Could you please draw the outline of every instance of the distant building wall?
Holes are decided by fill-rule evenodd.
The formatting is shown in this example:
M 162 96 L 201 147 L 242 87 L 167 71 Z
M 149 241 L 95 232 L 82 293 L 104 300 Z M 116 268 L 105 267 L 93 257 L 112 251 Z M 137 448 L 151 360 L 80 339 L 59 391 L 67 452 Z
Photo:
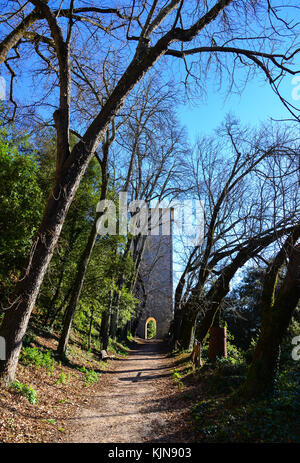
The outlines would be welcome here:
M 146 320 L 150 317 L 156 318 L 157 330 L 156 338 L 161 338 L 165 337 L 169 331 L 171 321 L 173 317 L 173 261 L 172 234 L 168 235 L 150 235 L 147 237 L 140 269 L 140 275 L 143 281 L 147 297 L 145 307 L 137 327 L 137 335 L 142 338 L 146 338 L 145 328 Z

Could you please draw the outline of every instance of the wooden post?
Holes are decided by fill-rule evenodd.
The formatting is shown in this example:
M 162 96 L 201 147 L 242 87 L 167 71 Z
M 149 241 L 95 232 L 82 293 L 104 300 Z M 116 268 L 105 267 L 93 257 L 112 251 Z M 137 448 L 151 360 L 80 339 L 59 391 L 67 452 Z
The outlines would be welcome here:
M 226 328 L 216 327 L 212 326 L 210 329 L 209 348 L 208 356 L 211 361 L 215 361 L 217 356 L 223 357 L 227 357 L 227 353 L 226 338 L 227 337 Z
M 201 366 L 202 365 L 201 352 L 201 343 L 196 340 L 195 340 L 191 359 L 193 364 L 197 367 Z

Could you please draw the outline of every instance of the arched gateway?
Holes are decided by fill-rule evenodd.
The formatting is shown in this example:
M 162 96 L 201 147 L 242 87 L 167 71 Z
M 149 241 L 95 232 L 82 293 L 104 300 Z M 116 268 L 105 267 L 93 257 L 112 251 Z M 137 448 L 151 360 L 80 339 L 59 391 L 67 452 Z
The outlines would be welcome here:
M 156 319 L 153 317 L 148 317 L 145 323 L 145 339 L 151 339 L 156 337 L 157 326 Z M 149 327 L 153 329 L 155 333 L 151 333 L 151 329 L 149 329 Z M 149 335 L 149 331 L 151 335 L 150 337 Z

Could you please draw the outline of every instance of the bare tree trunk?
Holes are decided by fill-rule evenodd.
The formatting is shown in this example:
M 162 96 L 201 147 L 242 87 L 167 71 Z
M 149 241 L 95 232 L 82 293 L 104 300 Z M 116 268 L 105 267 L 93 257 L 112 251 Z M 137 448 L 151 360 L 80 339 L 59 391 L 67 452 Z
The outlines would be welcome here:
M 280 346 L 300 297 L 300 245 L 297 245 L 291 252 L 286 276 L 274 301 L 274 296 L 276 287 L 277 275 L 271 282 L 267 277 L 264 284 L 262 303 L 262 324 L 260 336 L 254 353 L 254 357 L 245 382 L 238 393 L 241 397 L 249 399 L 260 397 L 273 393 L 276 381 L 280 356 Z M 264 293 L 272 295 L 267 305 L 264 304 Z
M 63 309 L 65 305 L 68 301 L 71 295 L 73 286 L 71 286 L 68 290 L 63 300 L 60 305 L 52 315 L 49 321 L 49 327 L 52 328 L 53 328 L 55 322 L 59 314 Z
M 177 342 L 180 336 L 182 322 L 183 310 L 182 312 L 181 301 L 182 295 L 185 283 L 185 273 L 183 273 L 176 288 L 174 298 L 174 317 L 171 323 L 170 333 L 171 339 L 171 345 L 173 349 L 177 348 Z
M 94 308 L 91 312 L 89 327 L 88 336 L 88 351 L 91 347 L 91 337 L 92 329 L 94 318 L 94 310 L 95 312 Z
M 112 309 L 111 317 L 110 330 L 110 336 L 112 339 L 116 339 L 117 331 L 119 316 L 119 310 L 121 295 L 121 290 L 117 290 L 116 294 L 115 295 L 113 304 Z
M 107 350 L 108 345 L 109 341 L 110 324 L 111 320 L 111 313 L 113 294 L 113 290 L 110 291 L 109 304 L 107 308 L 103 313 L 102 316 L 100 332 L 100 341 L 104 350 Z
M 190 350 L 192 347 L 194 339 L 195 333 L 195 328 L 197 316 L 195 312 L 191 312 L 187 317 L 187 314 L 183 317 L 181 326 L 181 330 L 180 337 L 178 341 L 180 349 L 186 350 Z
M 65 314 L 63 329 L 58 343 L 57 352 L 60 357 L 64 357 L 66 352 L 67 347 L 69 340 L 72 325 L 77 305 L 78 305 L 84 281 L 85 276 L 90 258 L 93 250 L 97 235 L 97 221 L 100 215 L 101 214 L 97 214 L 96 218 L 93 225 L 88 241 L 87 245 L 84 252 L 78 265 L 77 273 L 74 284 L 71 298 L 70 302 L 67 307 Z

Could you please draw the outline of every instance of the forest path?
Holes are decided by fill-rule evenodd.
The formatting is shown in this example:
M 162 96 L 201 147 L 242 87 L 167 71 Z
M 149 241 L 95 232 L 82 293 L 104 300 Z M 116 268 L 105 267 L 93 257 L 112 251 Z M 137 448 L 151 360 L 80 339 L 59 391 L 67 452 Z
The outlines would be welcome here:
M 127 358 L 114 360 L 110 363 L 111 369 L 105 371 L 99 382 L 99 388 L 91 400 L 87 408 L 80 410 L 80 416 L 74 418 L 74 425 L 66 442 L 121 443 L 161 442 L 165 443 L 186 442 L 187 435 L 181 414 L 187 412 L 187 405 L 174 382 L 171 372 L 174 360 L 167 358 L 166 348 L 163 342 L 157 340 L 149 341 L 139 339 Z

